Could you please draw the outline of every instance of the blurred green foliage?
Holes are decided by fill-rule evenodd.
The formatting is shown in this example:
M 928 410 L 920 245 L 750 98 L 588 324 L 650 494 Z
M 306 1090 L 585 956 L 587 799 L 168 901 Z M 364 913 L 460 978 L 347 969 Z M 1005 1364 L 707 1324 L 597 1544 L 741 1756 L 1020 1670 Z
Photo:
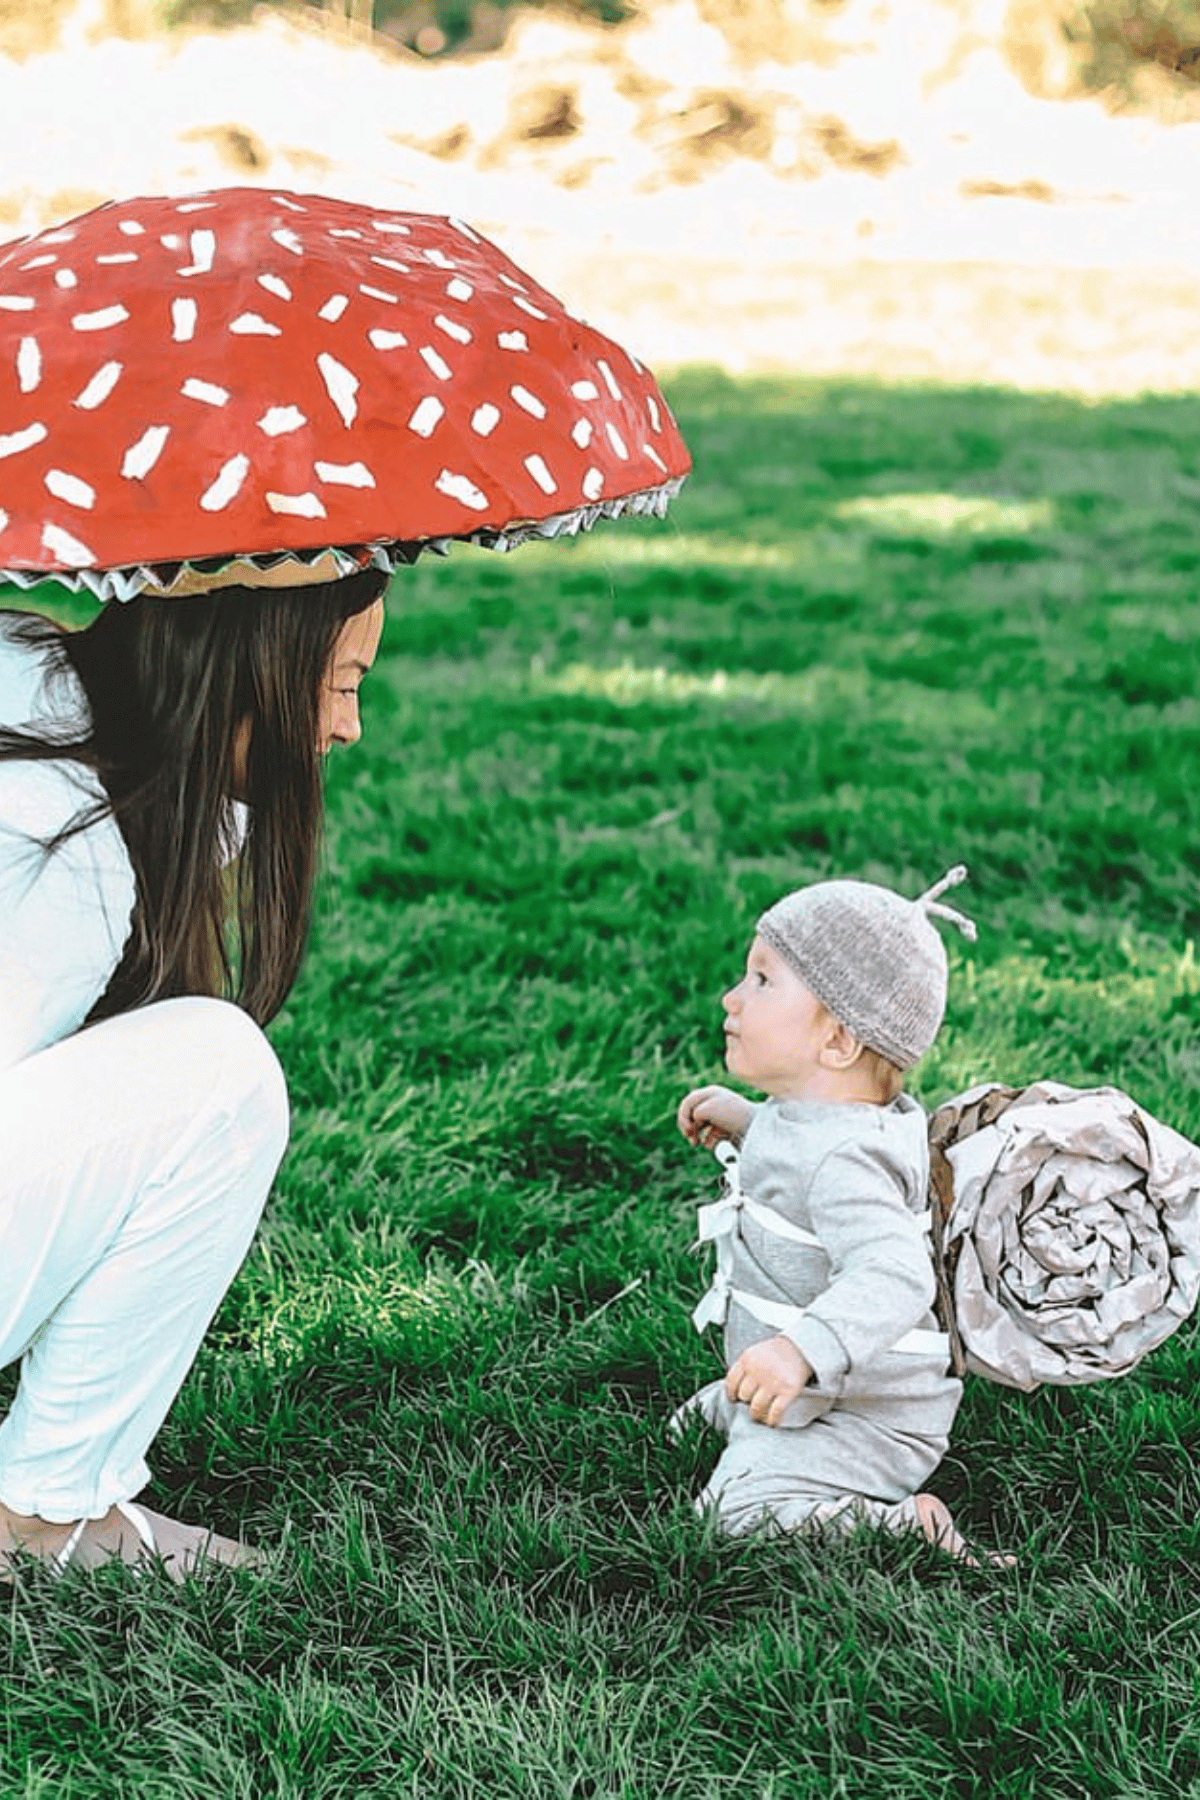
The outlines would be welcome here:
M 1189 82 L 1200 81 L 1200 0 L 1088 0 L 1063 26 L 1068 40 L 1084 49 L 1086 59 L 1083 68 L 1084 80 L 1095 89 L 1130 89 L 1139 69 L 1153 64 Z
M 429 54 L 449 54 L 464 48 L 487 50 L 500 47 L 510 20 L 521 9 L 538 9 L 545 0 L 324 0 L 321 8 L 332 22 L 371 26 L 377 33 Z M 246 23 L 253 15 L 267 10 L 314 13 L 313 0 L 162 0 L 162 19 L 169 28 L 183 26 L 227 27 Z M 632 14 L 631 0 L 553 0 L 555 10 L 613 24 Z

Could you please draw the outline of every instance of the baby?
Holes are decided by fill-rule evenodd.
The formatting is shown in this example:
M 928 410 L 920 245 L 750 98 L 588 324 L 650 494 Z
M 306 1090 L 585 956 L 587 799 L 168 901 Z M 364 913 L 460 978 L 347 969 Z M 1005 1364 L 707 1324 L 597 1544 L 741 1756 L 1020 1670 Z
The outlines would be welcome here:
M 769 1097 L 757 1105 L 722 1085 L 693 1089 L 678 1107 L 678 1126 L 690 1143 L 714 1149 L 727 1171 L 722 1200 L 700 1209 L 700 1240 L 716 1240 L 718 1258 L 712 1286 L 693 1314 L 697 1326 L 724 1324 L 727 1374 L 692 1397 L 675 1418 L 696 1410 L 727 1437 L 727 1445 L 697 1505 L 715 1508 L 723 1531 L 738 1536 L 763 1525 L 782 1531 L 870 1519 L 892 1529 L 917 1529 L 957 1557 L 969 1554 L 942 1501 L 918 1490 L 945 1453 L 962 1386 L 948 1371 L 949 1345 L 931 1310 L 936 1282 L 926 1233 L 928 1156 L 925 1113 L 903 1090 L 903 1075 L 932 1045 L 943 1017 L 947 982 L 946 952 L 929 915 L 951 919 L 972 940 L 975 926 L 937 899 L 967 874 L 960 866 L 915 902 L 877 885 L 851 880 L 821 882 L 785 896 L 760 918 L 741 981 L 724 996 L 727 1069 Z

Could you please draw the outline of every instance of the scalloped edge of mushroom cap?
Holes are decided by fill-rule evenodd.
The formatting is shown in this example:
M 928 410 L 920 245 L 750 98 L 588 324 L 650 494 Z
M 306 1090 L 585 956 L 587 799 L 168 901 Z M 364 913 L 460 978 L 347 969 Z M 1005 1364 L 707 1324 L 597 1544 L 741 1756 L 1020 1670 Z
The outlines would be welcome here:
M 589 530 L 602 518 L 615 519 L 623 515 L 664 517 L 670 501 L 677 496 L 686 477 L 682 475 L 651 489 L 588 505 L 543 519 L 514 521 L 502 528 L 410 541 L 393 540 L 361 546 L 328 546 L 313 550 L 232 555 L 216 564 L 212 558 L 163 564 L 141 564 L 109 569 L 78 568 L 0 569 L 0 581 L 28 589 L 51 580 L 73 592 L 89 592 L 99 601 L 126 601 L 145 593 L 162 598 L 184 598 L 232 585 L 265 588 L 314 584 L 347 576 L 370 566 L 389 572 L 415 563 L 422 553 L 447 554 L 452 543 L 461 542 L 504 553 L 532 539 L 555 539 Z

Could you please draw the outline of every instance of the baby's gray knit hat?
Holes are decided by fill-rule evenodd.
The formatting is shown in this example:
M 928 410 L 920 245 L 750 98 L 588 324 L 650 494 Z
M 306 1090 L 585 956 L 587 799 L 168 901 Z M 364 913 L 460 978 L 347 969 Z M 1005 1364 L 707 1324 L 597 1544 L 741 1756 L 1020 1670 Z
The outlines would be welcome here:
M 849 879 L 817 883 L 786 895 L 759 918 L 757 933 L 786 959 L 817 999 L 861 1041 L 901 1069 L 911 1068 L 932 1045 L 943 1018 L 948 981 L 945 949 L 929 915 L 951 920 L 972 942 L 977 934 L 973 922 L 951 908 L 937 903 L 940 895 L 966 878 L 966 866 L 958 865 L 918 899 L 911 901 L 880 885 Z

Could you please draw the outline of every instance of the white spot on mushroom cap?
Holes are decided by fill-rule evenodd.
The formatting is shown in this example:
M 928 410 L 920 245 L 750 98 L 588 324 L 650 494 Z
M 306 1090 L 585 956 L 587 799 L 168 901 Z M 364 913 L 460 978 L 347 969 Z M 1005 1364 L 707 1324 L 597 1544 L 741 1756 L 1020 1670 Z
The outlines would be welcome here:
M 321 481 L 335 485 L 343 485 L 358 488 L 374 488 L 376 484 L 373 474 L 361 461 L 343 465 L 317 461 L 314 466 L 316 474 Z
M 304 213 L 308 210 L 303 204 L 284 194 L 273 194 L 272 199 L 278 204 L 288 209 L 300 213 Z
M 597 358 L 597 366 L 612 397 L 620 402 L 624 397 L 608 362 L 604 358 Z
M 46 244 L 53 243 L 67 243 L 75 241 L 76 231 L 72 228 L 65 228 L 41 234 L 41 242 Z
M 179 214 L 188 214 L 204 210 L 213 210 L 216 205 L 216 201 L 204 200 L 191 200 L 193 201 L 182 202 L 175 208 Z
M 337 322 L 344 314 L 349 304 L 349 299 L 347 295 L 340 293 L 335 293 L 329 297 L 318 311 L 318 317 L 327 322 Z
M 478 407 L 472 415 L 471 426 L 477 435 L 484 437 L 489 436 L 501 418 L 500 410 L 491 403 L 484 403 Z
M 477 244 L 483 241 L 477 233 L 468 225 L 456 217 L 451 217 L 449 221 L 450 225 L 471 241 Z
M 628 460 L 628 450 L 618 430 L 611 421 L 605 421 L 605 432 L 614 451 L 622 460 Z
M 428 438 L 444 415 L 445 409 L 442 403 L 434 396 L 425 396 L 417 405 L 408 421 L 408 428 L 421 437 Z
M 576 445 L 581 449 L 586 449 L 591 442 L 593 435 L 593 426 L 589 420 L 580 418 L 572 428 L 571 436 Z
M 54 524 L 46 524 L 43 529 L 42 545 L 69 567 L 83 567 L 94 566 L 96 559 L 93 551 L 64 529 Z
M 358 411 L 356 396 L 360 383 L 353 373 L 327 352 L 320 352 L 317 357 L 317 366 L 329 396 L 347 428 L 353 423 Z
M 250 467 L 250 458 L 242 453 L 228 460 L 222 467 L 216 478 L 200 499 L 200 505 L 204 510 L 213 512 L 222 510 L 230 504 L 240 491 Z
M 318 519 L 327 517 L 326 510 L 318 496 L 310 492 L 298 494 L 286 494 L 268 491 L 265 496 L 267 504 L 271 511 L 276 514 Z
M 297 234 L 288 227 L 279 227 L 270 233 L 272 240 L 291 253 L 298 256 L 303 255 L 303 245 Z
M 135 236 L 145 235 L 145 227 L 137 221 L 130 219 L 124 219 L 118 222 L 118 228 L 124 235 Z
M 544 321 L 550 316 L 519 294 L 514 296 L 513 304 L 520 308 L 533 318 Z
M 195 377 L 189 377 L 179 391 L 185 396 L 215 406 L 224 406 L 230 398 L 229 391 L 217 385 Z
M 520 330 L 499 332 L 497 341 L 499 346 L 503 349 L 515 351 L 528 351 L 529 346 L 526 334 Z
M 647 394 L 646 399 L 647 410 L 654 432 L 662 433 L 660 410 L 653 394 Z
M 232 334 L 243 335 L 281 336 L 282 332 L 280 327 L 268 321 L 257 313 L 249 312 L 240 315 L 230 322 L 228 329 Z
M 446 270 L 453 271 L 458 267 L 457 263 L 435 247 L 434 249 L 426 249 L 423 253 L 426 261 L 433 266 Z
M 292 291 L 284 279 L 272 273 L 265 273 L 257 277 L 258 283 L 278 298 L 288 301 L 292 300 Z
M 34 392 L 40 383 L 42 370 L 42 361 L 39 343 L 34 337 L 22 337 L 16 357 L 16 366 L 20 390 L 24 393 Z
M 38 256 L 20 265 L 22 271 L 53 265 L 58 259 L 56 254 L 51 253 Z
M 183 247 L 184 240 L 179 233 L 172 232 L 160 235 L 160 244 L 167 250 L 176 251 Z
M 376 349 L 385 350 L 406 346 L 408 342 L 407 338 L 402 332 L 390 331 L 375 327 L 368 332 L 368 339 Z
M 72 290 L 78 286 L 78 278 L 73 270 L 66 268 L 58 268 L 55 273 L 55 282 L 58 287 L 64 290 Z
M 398 304 L 399 297 L 395 294 L 375 287 L 368 284 L 359 284 L 359 290 L 364 296 L 393 305 Z
M 591 380 L 579 380 L 571 384 L 571 394 L 578 399 L 592 401 L 600 398 L 599 390 Z
M 198 314 L 197 302 L 190 298 L 177 298 L 172 301 L 171 306 L 173 326 L 173 339 L 177 342 L 186 342 L 191 340 L 194 335 Z
M 0 434 L 0 458 L 4 458 L 24 451 L 45 440 L 49 435 L 46 425 L 41 422 L 35 422 L 27 427 L 9 434 Z
M 472 342 L 472 333 L 466 326 L 439 313 L 433 320 L 434 325 L 457 342 L 464 344 Z
M 379 255 L 372 255 L 370 260 L 377 265 L 399 273 L 409 273 L 410 265 L 405 262 Z
M 130 316 L 123 304 L 117 304 L 89 313 L 81 313 L 73 316 L 71 322 L 74 329 L 80 331 L 88 331 L 110 328 L 126 321 Z
M 512 398 L 520 407 L 532 416 L 538 419 L 545 419 L 547 411 L 545 404 L 535 395 L 522 385 L 516 384 L 509 389 Z
M 36 302 L 31 296 L 7 295 L 0 295 L 0 309 L 17 312 L 34 310 Z
M 133 252 L 99 255 L 95 258 L 97 265 L 103 266 L 123 264 L 136 262 L 140 260 L 138 254 Z
M 449 297 L 461 302 L 466 302 L 472 299 L 475 290 L 472 284 L 461 277 L 455 276 L 446 286 L 446 292 Z
M 434 484 L 435 489 L 475 511 L 486 510 L 488 502 L 486 497 L 466 476 L 442 469 Z
M 94 374 L 74 401 L 75 406 L 85 410 L 94 410 L 108 398 L 117 384 L 123 371 L 123 365 L 120 361 L 112 360 L 102 365 Z
M 642 453 L 657 466 L 662 473 L 667 473 L 667 466 L 665 462 L 655 449 L 648 444 L 642 444 Z
M 420 347 L 419 354 L 431 371 L 441 380 L 448 380 L 452 378 L 452 371 L 436 349 L 427 345 Z
M 394 221 L 375 219 L 372 223 L 376 231 L 407 236 L 411 236 L 411 228 L 405 224 Z
M 96 496 L 94 488 L 80 478 L 67 472 L 52 467 L 44 476 L 44 483 L 48 491 L 55 497 L 71 505 L 84 510 L 90 510 L 94 507 Z
M 0 535 L 6 530 L 9 523 L 9 515 L 0 507 Z
M 137 441 L 126 450 L 121 467 L 122 476 L 128 479 L 142 479 L 155 465 L 170 434 L 170 428 L 162 425 L 155 425 L 148 428 Z
M 363 239 L 364 233 L 356 228 L 344 228 L 330 227 L 329 232 L 330 237 L 349 239 Z
M 557 485 L 543 458 L 537 453 L 524 458 L 524 465 L 538 486 L 547 494 L 557 493 Z
M 581 485 L 585 498 L 593 501 L 599 498 L 604 489 L 604 477 L 602 471 L 593 465 L 586 471 Z
M 292 405 L 270 407 L 257 422 L 258 428 L 269 436 L 277 436 L 286 434 L 302 428 L 307 422 L 306 415 L 297 407 Z

